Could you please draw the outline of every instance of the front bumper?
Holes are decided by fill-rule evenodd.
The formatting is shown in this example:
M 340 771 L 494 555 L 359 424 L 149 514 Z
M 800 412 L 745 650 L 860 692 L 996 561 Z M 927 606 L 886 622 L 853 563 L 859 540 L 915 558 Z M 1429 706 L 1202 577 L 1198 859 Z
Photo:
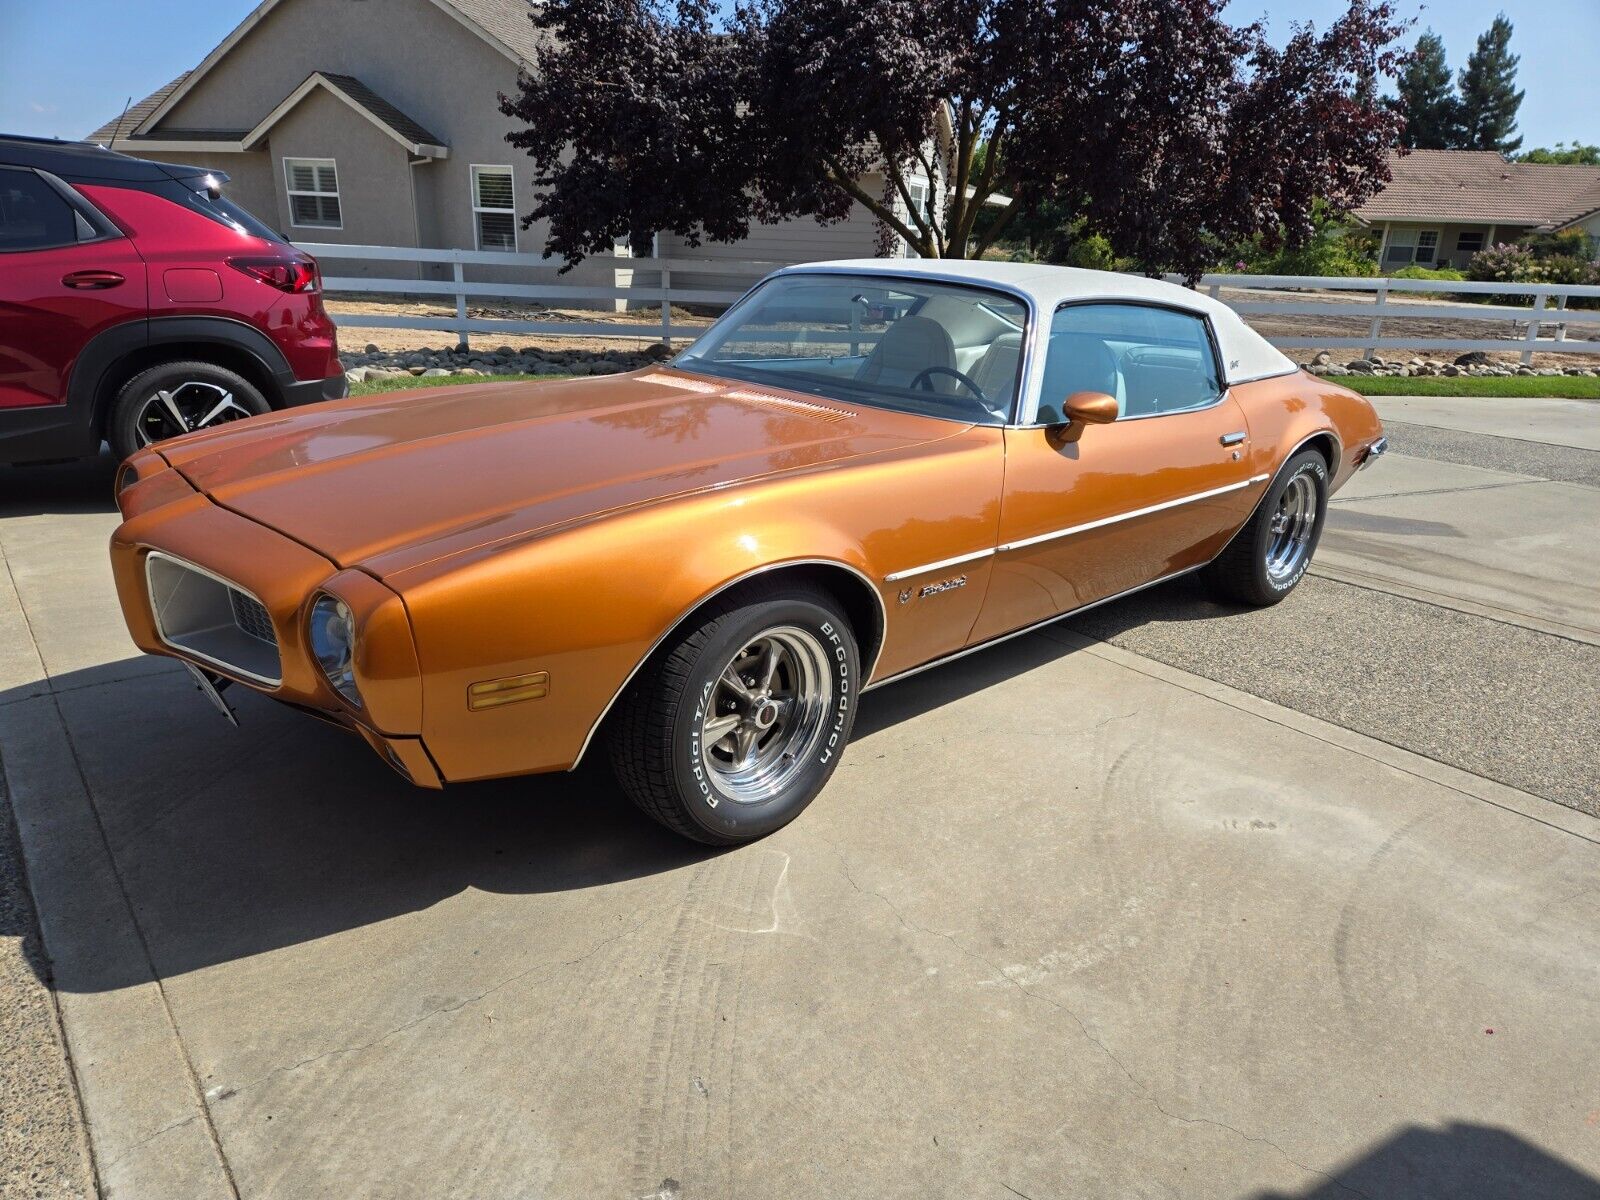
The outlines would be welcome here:
M 299 381 L 281 387 L 284 407 L 295 407 L 319 402 L 344 398 L 349 394 L 348 379 L 341 372 L 321 380 Z

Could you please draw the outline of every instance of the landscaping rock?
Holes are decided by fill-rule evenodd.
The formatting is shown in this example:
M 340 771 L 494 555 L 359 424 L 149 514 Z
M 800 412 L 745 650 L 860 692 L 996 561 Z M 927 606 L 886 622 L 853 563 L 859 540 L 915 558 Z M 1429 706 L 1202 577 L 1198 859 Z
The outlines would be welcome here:
M 369 369 L 362 367 L 358 367 L 344 372 L 348 384 L 355 384 L 365 382 L 369 373 Z
M 1330 352 L 1322 351 L 1315 355 L 1312 360 L 1312 366 L 1326 366 L 1332 361 Z
M 1364 374 L 1374 374 L 1374 366 L 1369 360 L 1362 358 L 1357 358 L 1349 361 L 1346 365 L 1347 371 L 1351 373 Z
M 442 377 L 451 376 L 456 373 L 451 370 L 439 367 L 432 367 L 421 371 L 421 377 Z

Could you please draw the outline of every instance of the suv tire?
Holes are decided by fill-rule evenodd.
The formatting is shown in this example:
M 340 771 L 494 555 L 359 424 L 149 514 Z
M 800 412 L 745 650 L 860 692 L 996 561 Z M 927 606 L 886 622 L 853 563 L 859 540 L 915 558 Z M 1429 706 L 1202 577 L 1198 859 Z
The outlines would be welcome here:
M 119 461 L 142 447 L 172 437 L 270 411 L 271 405 L 255 385 L 231 370 L 203 361 L 170 361 L 134 374 L 118 391 L 107 420 L 106 438 Z

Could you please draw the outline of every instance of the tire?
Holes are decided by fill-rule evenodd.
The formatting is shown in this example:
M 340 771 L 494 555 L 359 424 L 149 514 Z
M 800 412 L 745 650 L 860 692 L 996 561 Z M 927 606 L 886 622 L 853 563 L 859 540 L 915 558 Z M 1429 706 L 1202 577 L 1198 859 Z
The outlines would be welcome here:
M 806 808 L 833 774 L 854 724 L 860 665 L 856 639 L 834 598 L 811 584 L 756 584 L 735 588 L 700 614 L 698 625 L 661 649 L 629 686 L 616 711 L 609 741 L 613 768 L 624 791 L 644 813 L 686 838 L 712 845 L 734 845 L 758 839 L 784 826 Z
M 129 379 L 118 391 L 106 424 L 106 438 L 119 461 L 142 447 L 181 434 L 268 412 L 271 406 L 256 385 L 231 370 L 202 361 L 173 361 L 148 368 Z
M 1309 566 L 1320 539 L 1325 522 L 1328 499 L 1328 468 L 1325 459 L 1315 450 L 1305 450 L 1290 460 L 1276 476 L 1251 518 L 1203 573 L 1207 583 L 1219 596 L 1254 606 L 1269 606 L 1282 601 L 1299 583 Z

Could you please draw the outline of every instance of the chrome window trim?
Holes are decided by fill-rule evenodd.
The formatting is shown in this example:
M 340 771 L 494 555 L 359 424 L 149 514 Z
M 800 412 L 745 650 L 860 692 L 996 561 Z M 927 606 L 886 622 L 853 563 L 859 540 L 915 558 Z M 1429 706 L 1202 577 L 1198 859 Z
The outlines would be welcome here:
M 173 554 L 153 549 L 146 551 L 144 558 L 145 587 L 157 635 L 163 643 L 183 658 L 200 661 L 219 668 L 232 676 L 245 678 L 273 688 L 282 687 L 282 674 L 275 678 L 257 674 L 232 663 L 225 662 L 170 641 L 165 633 L 160 613 L 155 609 L 150 570 L 151 562 L 159 558 L 207 577 L 229 589 L 237 591 L 255 601 L 271 616 L 271 610 L 254 592 L 213 571 Z M 280 640 L 277 645 L 280 668 L 282 663 L 282 644 Z M 276 638 L 277 629 L 274 621 L 274 633 Z
M 771 571 L 792 567 L 814 565 L 843 568 L 862 580 L 878 604 L 881 624 L 881 634 L 873 662 L 862 670 L 862 678 L 870 681 L 888 641 L 888 609 L 878 588 L 864 572 L 850 564 L 837 559 L 804 558 L 784 560 L 759 566 L 721 583 L 694 601 L 671 620 L 625 677 L 594 721 L 568 770 L 577 769 L 604 720 L 620 697 L 643 666 L 680 624 L 695 610 L 734 586 Z
M 1233 385 L 1223 371 L 1220 347 L 1210 313 L 1170 302 L 1131 297 L 1127 298 L 1086 297 L 1061 302 L 1051 314 L 1052 319 L 1066 308 L 1094 305 L 1105 307 L 1143 307 L 1160 309 L 1199 320 L 1204 330 L 1211 354 L 1215 377 L 1220 389 L 1215 399 L 1205 405 L 1162 413 L 1149 413 L 1118 417 L 1114 424 L 1157 417 L 1178 416 L 1190 413 L 1205 412 L 1222 404 L 1229 396 Z M 1040 396 L 1033 396 L 1031 405 L 1027 410 L 1030 420 L 1022 421 L 1020 409 L 1015 428 L 1047 428 L 1059 423 L 1039 422 L 1037 418 Z M 1040 361 L 1039 383 L 1042 390 L 1044 361 Z M 1048 358 L 1048 337 L 1046 337 L 1041 357 Z
M 762 278 L 724 312 L 723 317 L 729 316 L 758 290 L 774 279 L 807 275 L 873 277 L 912 282 L 924 280 L 960 286 L 973 290 L 999 293 L 1021 302 L 1027 314 L 1022 353 L 1019 357 L 1019 377 L 1009 419 L 991 425 L 968 421 L 960 423 L 985 428 L 1015 428 L 1033 383 L 1035 354 L 1041 317 L 1035 299 L 1029 292 L 1007 284 L 988 280 L 979 281 L 955 272 L 886 269 L 878 270 L 821 266 L 800 266 L 780 269 Z M 667 364 L 686 371 L 695 371 L 694 365 L 680 364 L 676 357 Z M 929 414 L 917 414 L 944 420 L 960 420 Z

